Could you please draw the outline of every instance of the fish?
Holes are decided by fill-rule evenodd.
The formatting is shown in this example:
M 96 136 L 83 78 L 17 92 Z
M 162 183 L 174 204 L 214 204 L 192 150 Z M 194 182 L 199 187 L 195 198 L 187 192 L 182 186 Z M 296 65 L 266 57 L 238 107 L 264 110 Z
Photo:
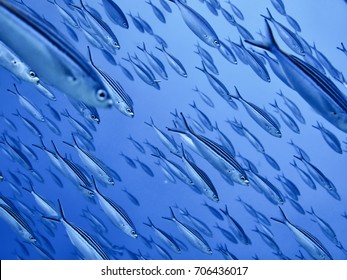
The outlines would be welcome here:
M 212 250 L 206 240 L 202 237 L 200 233 L 188 225 L 185 224 L 179 221 L 175 216 L 173 211 L 171 207 L 170 208 L 171 216 L 169 217 L 163 217 L 164 219 L 172 221 L 176 224 L 177 227 L 191 244 L 193 246 L 198 249 L 202 252 L 210 255 L 212 254 Z
M 218 49 L 219 51 L 223 56 L 226 60 L 233 64 L 238 64 L 236 57 L 230 48 L 222 41 L 220 41 L 220 47 Z
M 102 3 L 106 14 L 112 22 L 125 29 L 127 29 L 129 28 L 129 24 L 127 19 L 124 13 L 120 7 L 112 0 L 102 0 Z
M 151 0 L 147 0 L 149 1 L 144 2 L 150 5 L 152 9 L 153 12 L 157 18 L 157 19 L 163 23 L 166 23 L 166 19 L 164 15 L 160 9 L 155 5 L 153 4 Z
M 150 65 L 154 70 L 162 79 L 166 80 L 168 79 L 168 75 L 165 68 L 164 64 L 155 56 L 154 57 L 153 53 L 149 53 L 146 48 L 145 43 L 143 43 L 142 47 L 137 46 L 137 48 L 141 50 L 146 56 L 147 60 Z
M 297 171 L 299 174 L 299 175 L 301 178 L 310 188 L 315 190 L 316 188 L 316 186 L 313 180 L 309 174 L 300 168 L 297 164 L 295 160 L 294 159 L 293 163 L 290 163 Z
M 129 117 L 132 118 L 134 117 L 134 107 L 133 109 L 134 104 L 133 101 L 129 95 L 128 95 L 120 84 L 120 83 L 115 80 L 111 77 L 105 72 L 95 65 L 91 54 L 90 48 L 88 47 L 89 58 L 91 63 L 96 70 L 102 78 L 104 82 L 107 87 L 108 91 L 111 96 L 114 105 L 120 112 Z
M 153 172 L 149 166 L 143 162 L 137 157 L 137 158 L 133 160 L 137 162 L 138 162 L 138 163 L 144 172 L 151 177 L 154 177 L 154 173 Z
M 306 123 L 305 119 L 302 114 L 299 108 L 295 103 L 285 96 L 281 90 L 275 93 L 282 97 L 283 100 L 285 104 L 290 110 L 295 118 L 301 123 L 304 124 Z
M 307 252 L 312 258 L 322 260 L 332 260 L 333 258 L 329 252 L 324 246 L 317 238 L 307 231 L 294 224 L 288 220 L 283 211 L 280 207 L 279 207 L 282 217 L 280 218 L 276 218 L 270 217 L 275 221 L 276 221 L 285 225 L 291 230 L 295 237 L 297 241 Z
M 289 128 L 295 133 L 298 134 L 300 134 L 300 129 L 293 118 L 287 113 L 282 109 L 279 107 L 276 100 L 275 99 L 273 105 L 271 102 L 270 104 L 280 116 L 283 121 L 287 126 Z
M 246 128 L 243 125 L 241 121 L 238 122 L 236 121 L 235 125 L 239 127 L 238 128 L 241 132 L 242 134 L 258 152 L 263 153 L 265 153 L 265 149 L 260 141 L 257 137 Z
M 236 16 L 241 20 L 244 20 L 244 16 L 240 9 L 232 3 L 230 2 L 232 1 L 228 0 L 225 2 L 229 4 L 231 9 Z
M 218 137 L 217 137 L 223 147 L 227 149 L 231 154 L 231 155 L 235 157 L 236 156 L 236 152 L 234 147 L 232 143 L 228 137 L 222 132 L 218 126 L 217 122 L 215 122 L 214 129 L 217 133 Z
M 309 173 L 319 185 L 320 185 L 333 197 L 337 200 L 341 200 L 341 198 L 337 191 L 336 187 L 334 185 L 324 174 L 319 168 L 310 162 L 306 161 L 301 155 L 299 156 L 293 156 L 297 159 L 304 163 Z
M 169 170 L 169 174 L 171 174 L 186 184 L 190 186 L 194 185 L 194 183 L 193 181 L 180 165 L 166 158 L 165 155 L 161 154 L 157 149 L 157 151 L 154 155 L 153 153 L 152 156 L 159 158 L 165 165 L 168 170 Z
M 213 216 L 222 221 L 224 220 L 224 218 L 217 209 L 216 209 L 212 206 L 206 203 L 206 201 L 203 202 L 205 203 L 201 204 L 206 207 L 210 212 Z
M 213 75 L 208 72 L 205 66 L 206 65 L 202 63 L 202 68 L 198 67 L 194 67 L 204 73 L 213 89 L 229 104 L 232 108 L 236 110 L 238 108 L 236 103 L 233 99 L 229 92 L 229 91 L 225 85 L 217 78 Z
M 22 238 L 30 243 L 35 243 L 36 239 L 32 229 L 17 210 L 13 208 L 6 204 L 0 203 L 0 217 L 8 223 Z
M 0 32 L 0 40 L 4 43 L 22 59 L 26 64 L 30 65 L 32 69 L 42 81 L 53 86 L 68 95 L 93 106 L 106 108 L 111 106 L 112 102 L 108 93 L 105 89 L 103 84 L 92 68 L 83 57 L 73 46 L 69 44 L 55 32 L 43 24 L 29 13 L 19 9 L 6 1 L 0 1 L 0 8 L 2 32 Z M 21 44 L 17 44 L 20 37 Z M 46 65 L 50 65 L 49 69 Z
M 276 179 L 280 182 L 283 188 L 290 197 L 295 200 L 298 201 L 298 198 L 301 194 L 300 190 L 298 188 L 294 182 L 289 179 L 282 173 L 282 175 L 278 175 L 274 178 Z
M 220 45 L 218 37 L 216 33 L 206 19 L 193 9 L 186 4 L 181 0 L 168 0 L 171 2 L 175 3 L 179 9 L 181 13 L 183 19 L 185 23 L 194 34 L 205 43 L 211 47 L 218 48 Z
M 143 26 L 141 22 L 137 17 L 132 15 L 130 11 L 128 14 L 130 17 L 134 25 L 139 32 L 144 33 L 145 31 Z
M 149 23 L 140 16 L 138 12 L 138 14 L 136 18 L 138 19 L 142 26 L 144 30 L 145 31 L 149 34 L 151 35 L 155 35 L 154 34 L 153 30 Z
M 246 40 L 246 42 L 269 51 L 275 55 L 283 70 L 287 79 L 295 90 L 316 112 L 339 129 L 347 133 L 347 98 L 337 87 L 331 80 L 312 67 L 293 55 L 289 55 L 280 50 L 274 38 L 270 27 L 267 21 L 265 19 L 266 31 L 266 38 L 264 42 L 260 42 L 251 40 Z
M 255 180 L 257 185 L 262 191 L 265 197 L 272 203 L 276 205 L 282 204 L 286 201 L 285 200 L 284 196 L 280 190 L 265 177 L 259 174 L 255 173 L 251 170 L 249 170 L 253 172 L 252 173 L 253 180 Z
M 312 126 L 320 131 L 323 138 L 330 148 L 336 152 L 337 153 L 341 154 L 343 153 L 340 141 L 333 132 L 332 132 L 323 126 L 323 124 L 317 121 L 317 125 L 312 125 Z
M 143 67 L 143 65 L 141 65 L 138 63 L 137 63 L 131 58 L 129 52 L 128 54 L 128 58 L 123 58 L 123 60 L 128 61 L 132 66 L 137 75 L 146 83 L 149 85 L 150 85 L 159 90 L 160 89 L 159 80 L 158 80 L 154 77 L 153 73 L 146 68 Z
M 232 232 L 228 231 L 228 230 L 221 227 L 220 227 L 218 223 L 215 223 L 217 224 L 213 227 L 217 229 L 218 229 L 227 240 L 235 244 L 238 244 L 238 240 L 235 237 Z
M 167 52 L 164 46 L 160 47 L 162 48 L 156 47 L 156 48 L 164 54 L 170 66 L 181 76 L 186 78 L 188 75 L 183 65 L 180 60 L 175 57 L 171 54 Z
M 198 108 L 194 100 L 193 103 L 194 104 L 189 104 L 195 111 L 196 112 L 198 117 L 200 121 L 209 131 L 213 131 L 213 127 L 211 122 L 207 116 L 203 111 Z
M 70 115 L 69 111 L 66 108 L 64 112 L 61 112 L 61 115 L 67 118 L 70 123 L 78 132 L 80 134 L 89 140 L 93 140 L 93 136 L 92 134 L 85 125 L 84 125 L 79 121 Z
M 181 134 L 187 135 L 193 142 L 199 151 L 206 160 L 218 170 L 220 171 L 232 180 L 240 184 L 248 186 L 249 182 L 246 173 L 240 165 L 228 151 L 224 148 L 210 139 L 195 133 L 190 127 L 186 121 L 182 112 L 181 114 L 182 118 L 185 124 L 185 130 L 171 129 L 168 130 Z
M 220 210 L 224 215 L 227 219 L 229 227 L 235 235 L 238 240 L 239 241 L 244 244 L 247 245 L 251 245 L 252 243 L 251 239 L 249 238 L 240 224 L 229 214 L 227 205 L 225 205 L 225 210 L 221 209 Z
M 19 100 L 20 105 L 37 120 L 44 123 L 45 119 L 43 115 L 39 109 L 27 98 L 24 96 L 19 92 L 17 87 L 15 83 L 14 85 L 15 91 L 13 91 L 9 89 L 7 91 L 17 96 Z
M 279 13 L 284 16 L 286 15 L 286 11 L 285 6 L 282 0 L 271 0 L 271 2 L 273 6 L 278 12 Z
M 181 158 L 183 162 L 189 178 L 191 179 L 195 186 L 199 188 L 203 194 L 204 194 L 210 199 L 213 201 L 217 202 L 219 201 L 219 197 L 216 189 L 213 183 L 206 173 L 191 160 L 188 158 L 185 152 L 183 145 L 182 146 L 182 156 Z
M 43 216 L 46 219 L 62 223 L 69 238 L 71 242 L 76 248 L 80 252 L 84 259 L 97 260 L 108 260 L 110 259 L 104 250 L 96 240 L 90 235 L 85 231 L 79 227 L 68 221 L 65 216 L 63 210 L 60 200 L 58 200 L 59 209 L 60 215 L 59 213 L 60 218 L 48 217 Z
M 172 13 L 172 9 L 171 8 L 169 4 L 168 6 L 168 2 L 167 4 L 166 0 L 161 0 L 159 1 L 162 6 L 168 13 Z
M 0 41 L 0 66 L 1 66 L 12 73 L 13 74 L 18 78 L 27 82 L 37 85 L 40 81 L 39 77 L 37 77 L 36 73 L 26 64 L 10 49 L 4 44 Z
M 137 168 L 136 164 L 133 159 L 132 159 L 123 153 L 120 153 L 120 155 L 124 158 L 128 165 L 129 165 L 133 168 Z
M 247 112 L 254 121 L 262 128 L 267 132 L 273 136 L 280 138 L 282 137 L 282 133 L 281 133 L 280 129 L 268 113 L 253 103 L 246 100 L 242 97 L 237 87 L 235 86 L 234 86 L 236 94 L 234 98 L 241 102 Z
M 257 226 L 256 225 L 254 230 L 251 230 L 255 232 L 259 235 L 266 245 L 268 245 L 271 249 L 275 250 L 275 252 L 281 253 L 281 249 L 280 248 L 273 238 L 260 230 L 259 230 Z
M 153 119 L 151 117 L 150 123 L 146 122 L 144 123 L 146 124 L 151 127 L 152 127 L 162 143 L 168 148 L 168 150 L 175 154 L 178 154 L 179 152 L 179 148 L 173 138 L 172 138 L 164 132 L 157 127 L 154 123 Z
M 213 108 L 215 107 L 214 103 L 210 97 L 206 94 L 203 92 L 199 90 L 197 86 L 196 85 L 194 89 L 193 87 L 193 91 L 198 93 L 201 98 L 204 102 L 204 103 Z
M 168 251 L 167 250 L 155 242 L 152 238 L 151 236 L 149 242 L 151 242 L 154 246 L 158 252 L 163 258 L 164 259 L 168 260 L 172 260 L 172 258 Z
M 123 186 L 122 190 L 127 196 L 132 203 L 137 206 L 140 206 L 140 203 L 138 199 L 124 187 Z
M 80 147 L 77 142 L 75 138 L 74 134 L 72 134 L 73 144 L 64 141 L 64 143 L 72 147 L 77 151 L 79 156 L 81 160 L 91 173 L 98 179 L 104 183 L 110 185 L 114 185 L 114 181 L 107 167 L 102 161 Z
M 109 217 L 113 224 L 116 226 L 127 235 L 135 239 L 138 237 L 135 226 L 123 208 L 117 204 L 112 200 L 101 193 L 98 188 L 95 182 L 94 177 L 92 177 L 93 185 L 93 189 L 87 189 L 94 193 L 98 201 L 100 206 L 108 217 Z
M 213 233 L 206 223 L 194 216 L 190 214 L 186 208 L 184 209 L 179 208 L 176 204 L 175 207 L 176 208 L 177 208 L 182 216 L 195 227 L 198 231 L 209 237 L 213 237 Z
M 174 252 L 179 254 L 181 253 L 181 249 L 173 237 L 163 230 L 155 226 L 149 217 L 147 217 L 148 221 L 148 223 L 143 223 L 147 226 L 153 229 L 154 232 L 158 238 Z
M 337 236 L 335 232 L 329 223 L 324 220 L 315 213 L 312 206 L 311 207 L 310 211 L 305 211 L 313 217 L 313 219 L 318 225 L 326 237 L 331 241 L 337 246 L 339 246 L 340 242 L 338 241 Z
M 146 152 L 142 145 L 137 141 L 130 135 L 127 139 L 131 141 L 131 142 L 137 150 L 144 154 L 146 153 Z
M 50 203 L 43 197 L 37 193 L 34 189 L 33 185 L 30 185 L 30 188 L 23 187 L 23 189 L 30 193 L 33 197 L 37 205 L 42 212 L 41 213 L 41 214 L 52 217 L 58 217 L 58 214 L 54 208 L 51 203 Z
M 217 248 L 214 250 L 216 250 L 221 253 L 224 259 L 227 260 L 238 260 L 238 258 L 233 254 L 229 251 L 226 244 L 224 244 L 224 248 L 222 244 L 217 244 Z
M 267 7 L 268 16 L 261 15 L 265 18 L 265 19 L 272 22 L 281 38 L 289 48 L 299 55 L 303 55 L 304 54 L 304 50 L 300 42 L 292 31 L 279 22 L 274 19 L 268 8 Z

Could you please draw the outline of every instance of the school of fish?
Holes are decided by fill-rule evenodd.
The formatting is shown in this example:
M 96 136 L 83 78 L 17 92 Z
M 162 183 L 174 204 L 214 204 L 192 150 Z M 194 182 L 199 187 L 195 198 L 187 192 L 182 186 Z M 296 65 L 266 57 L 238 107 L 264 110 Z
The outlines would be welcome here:
M 337 34 L 332 25 L 312 34 L 306 32 L 307 22 L 294 8 L 300 1 L 267 0 L 255 5 L 238 0 L 134 0 L 41 0 L 33 2 L 26 0 L 0 0 L 0 88 L 3 98 L 0 107 L 0 207 L 1 259 L 80 259 L 99 260 L 122 259 L 306 259 L 327 260 L 347 258 L 347 192 L 344 171 L 347 161 L 347 80 L 347 55 L 345 34 Z M 322 37 L 337 36 L 340 41 L 332 48 L 320 48 Z M 347 9 L 346 4 L 341 1 L 335 8 Z M 317 4 L 316 10 L 324 9 Z

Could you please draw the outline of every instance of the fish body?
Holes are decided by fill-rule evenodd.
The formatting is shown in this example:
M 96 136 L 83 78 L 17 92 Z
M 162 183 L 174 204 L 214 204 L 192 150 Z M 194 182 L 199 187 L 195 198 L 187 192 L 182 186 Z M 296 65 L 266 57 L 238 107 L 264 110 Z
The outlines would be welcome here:
M 292 86 L 301 96 L 315 111 L 340 130 L 347 132 L 347 98 L 337 87 L 332 81 L 314 68 L 295 56 L 289 55 L 279 49 L 276 43 L 271 30 L 267 21 L 266 22 L 266 36 L 265 42 L 246 41 L 254 45 L 270 51 L 275 55 L 283 70 L 287 79 Z
M 102 81 L 97 76 L 95 72 L 79 52 L 66 42 L 56 33 L 30 14 L 4 1 L 0 2 L 0 24 L 2 27 L 0 33 L 0 39 L 4 43 L 20 57 L 26 64 L 31 66 L 32 69 L 42 81 L 55 87 L 70 96 L 97 107 L 109 107 L 112 103 L 107 92 L 104 88 Z M 50 65 L 49 69 L 46 65 Z M 17 41 L 20 40 L 20 45 Z

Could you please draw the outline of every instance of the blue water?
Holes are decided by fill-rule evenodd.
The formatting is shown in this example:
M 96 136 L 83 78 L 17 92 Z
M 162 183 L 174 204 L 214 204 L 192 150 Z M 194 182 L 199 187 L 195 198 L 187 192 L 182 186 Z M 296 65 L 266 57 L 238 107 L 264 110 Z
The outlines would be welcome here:
M 347 219 L 341 216 L 347 209 L 347 196 L 345 171 L 346 153 L 338 154 L 328 146 L 317 129 L 311 127 L 318 121 L 335 134 L 346 151 L 346 135 L 317 114 L 297 93 L 289 88 L 278 79 L 267 64 L 271 79 L 270 83 L 264 82 L 246 65 L 239 61 L 237 66 L 227 62 L 217 50 L 206 45 L 195 36 L 185 24 L 177 7 L 171 2 L 172 13 L 167 13 L 157 0 L 152 0 L 163 12 L 166 18 L 166 24 L 161 23 L 154 15 L 151 7 L 142 0 L 130 1 L 120 0 L 116 2 L 125 13 L 139 14 L 150 24 L 154 31 L 168 43 L 167 51 L 181 61 L 188 73 L 187 79 L 179 76 L 168 64 L 162 53 L 155 48 L 158 44 L 151 35 L 137 31 L 128 15 L 129 29 L 120 28 L 110 21 L 98 1 L 88 1 L 89 5 L 98 10 L 117 36 L 121 46 L 114 58 L 130 71 L 136 80 L 131 81 L 124 75 L 120 68 L 110 64 L 96 48 L 92 48 L 95 63 L 121 84 L 134 101 L 135 118 L 128 118 L 115 109 L 98 109 L 101 121 L 93 135 L 96 150 L 91 153 L 117 172 L 121 178 L 121 182 L 116 181 L 114 186 L 98 184 L 101 193 L 121 206 L 133 221 L 138 234 L 154 241 L 167 250 L 173 259 L 223 259 L 222 254 L 216 250 L 218 244 L 226 244 L 230 252 L 239 259 L 251 259 L 257 255 L 260 259 L 279 259 L 253 229 L 259 224 L 235 198 L 239 197 L 267 217 L 281 217 L 279 208 L 252 187 L 252 179 L 249 187 L 236 184 L 230 186 L 207 161 L 185 147 L 194 159 L 196 164 L 207 173 L 217 190 L 220 201 L 216 203 L 192 191 L 189 186 L 176 179 L 176 183 L 169 182 L 155 162 L 149 148 L 145 144 L 146 154 L 141 154 L 127 138 L 131 136 L 142 144 L 146 139 L 166 154 L 167 158 L 183 166 L 180 159 L 171 154 L 160 141 L 153 129 L 145 124 L 152 118 L 156 126 L 174 137 L 178 145 L 182 141 L 177 134 L 168 132 L 165 128 L 173 126 L 171 113 L 176 109 L 198 121 L 197 113 L 189 105 L 194 101 L 213 123 L 217 122 L 219 127 L 230 139 L 237 152 L 252 161 L 262 176 L 268 178 L 281 192 L 286 193 L 275 177 L 282 174 L 294 182 L 301 192 L 298 202 L 304 210 L 314 209 L 315 213 L 331 226 L 341 244 L 347 248 Z M 34 169 L 44 177 L 42 184 L 15 161 L 11 161 L 1 152 L 0 169 L 5 179 L 0 184 L 0 192 L 15 204 L 26 221 L 32 228 L 39 244 L 55 259 L 77 259 L 81 256 L 69 239 L 61 223 L 51 224 L 44 220 L 32 196 L 18 185 L 16 192 L 9 186 L 8 181 L 14 183 L 7 171 L 15 172 L 25 188 L 29 186 L 17 171 L 19 170 L 31 178 L 35 191 L 57 208 L 60 199 L 67 220 L 85 231 L 99 241 L 112 258 L 131 259 L 128 250 L 151 259 L 163 258 L 154 247 L 149 249 L 141 238 L 133 239 L 114 226 L 98 204 L 89 202 L 76 187 L 53 166 L 44 152 L 34 148 L 39 160 L 31 160 Z M 71 135 L 74 129 L 63 115 L 61 122 L 56 122 L 62 132 L 60 137 L 53 134 L 44 123 L 40 123 L 31 117 L 20 105 L 17 98 L 6 91 L 16 82 L 21 93 L 33 102 L 48 118 L 53 119 L 45 103 L 50 102 L 59 113 L 67 109 L 73 117 L 84 123 L 83 117 L 75 110 L 63 94 L 53 89 L 58 101 L 53 102 L 43 97 L 33 86 L 23 82 L 17 82 L 9 72 L 0 67 L 2 101 L 0 105 L 0 111 L 17 125 L 18 132 L 14 132 L 0 119 L 1 131 L 20 138 L 25 145 L 40 144 L 39 138 L 31 133 L 13 113 L 18 110 L 37 125 L 42 132 L 44 143 L 52 150 L 51 139 L 55 142 L 61 154 L 72 158 L 73 162 L 83 165 L 75 150 L 62 142 L 72 142 Z M 317 47 L 332 63 L 335 67 L 347 76 L 347 57 L 335 48 L 343 42 L 347 44 L 345 18 L 347 7 L 345 1 L 295 0 L 284 2 L 287 12 L 300 24 L 302 31 L 300 35 L 311 44 L 315 43 Z M 238 110 L 232 109 L 211 87 L 204 74 L 194 67 L 201 66 L 201 60 L 195 52 L 197 42 L 212 55 L 219 72 L 218 79 L 222 81 L 233 95 L 235 84 L 244 98 L 260 107 L 265 106 L 281 123 L 282 138 L 275 138 L 260 128 L 237 100 Z M 136 75 L 129 63 L 123 60 L 127 53 L 136 54 L 147 64 L 144 54 L 136 48 L 144 43 L 165 65 L 169 78 L 160 82 L 160 91 L 146 84 Z M 310 189 L 290 164 L 297 153 L 288 143 L 291 139 L 307 153 L 312 161 L 334 184 L 341 198 L 336 200 L 316 182 L 317 190 Z M 181 209 L 186 208 L 193 216 L 203 221 L 213 231 L 213 237 L 202 234 L 214 252 L 209 256 L 193 247 L 173 222 L 163 219 L 170 216 L 169 206 L 173 207 L 177 219 L 193 227 L 174 207 L 176 203 Z M 0 219 L 0 259 L 36 259 L 47 258 L 9 226 L 5 220 Z M 266 14 L 266 6 L 270 9 L 274 17 L 289 28 L 287 21 L 273 7 L 270 1 L 244 1 L 231 1 L 244 13 L 245 21 L 235 19 L 250 31 L 253 36 L 259 39 L 258 30 L 264 30 L 264 21 L 260 14 Z M 319 239 L 335 259 L 346 259 L 347 255 L 327 238 L 309 214 L 300 214 L 287 200 L 281 207 L 290 221 L 306 230 Z M 230 242 L 215 228 L 216 222 L 222 227 L 229 230 L 227 220 L 219 221 L 201 204 L 205 201 L 216 209 L 228 207 L 230 214 L 242 227 L 251 241 L 251 245 Z M 307 259 L 312 258 L 298 243 L 289 228 L 270 219 L 273 238 L 284 255 L 295 260 L 300 250 Z M 280 107 L 290 114 L 282 99 L 274 93 L 280 89 L 299 107 L 306 121 L 305 125 L 298 122 L 300 134 L 293 133 L 283 122 L 270 105 L 276 99 Z M 236 28 L 227 23 L 222 15 L 214 16 L 201 1 L 189 0 L 188 4 L 208 21 L 223 41 L 229 36 L 237 44 L 240 36 Z M 247 140 L 236 133 L 225 121 L 234 118 L 238 120 L 261 141 L 267 153 L 276 160 L 282 170 L 278 171 L 269 165 L 263 156 L 254 149 Z M 57 9 L 46 1 L 26 1 L 35 10 L 65 33 L 67 33 Z M 185 244 L 187 249 L 178 254 L 173 252 L 155 235 L 153 230 L 145 225 L 148 216 L 158 228 L 167 232 Z M 89 221 L 81 216 L 82 210 L 88 207 L 92 213 L 103 221 L 108 230 L 103 236 L 111 244 L 120 248 L 118 252 L 112 252 Z M 138 158 L 152 169 L 154 177 L 148 176 L 137 163 L 137 169 L 130 167 L 120 155 L 121 151 L 131 158 Z M 77 30 L 79 42 L 69 41 L 87 58 L 87 42 L 82 32 Z M 214 101 L 214 108 L 207 106 L 193 89 L 196 86 Z M 60 189 L 47 171 L 48 167 L 56 173 L 65 185 Z M 133 204 L 121 188 L 125 188 L 139 200 L 140 206 Z M 277 41 L 282 49 L 292 54 L 291 50 L 284 45 L 272 25 Z M 216 141 L 216 134 L 205 129 L 205 136 Z M 338 81 L 332 80 L 345 94 L 346 90 Z M 229 5 L 221 1 L 222 7 L 232 13 Z M 33 210 L 32 215 L 20 206 L 22 204 Z M 299 167 L 306 171 L 304 164 L 297 160 Z M 63 1 L 59 1 L 70 12 Z

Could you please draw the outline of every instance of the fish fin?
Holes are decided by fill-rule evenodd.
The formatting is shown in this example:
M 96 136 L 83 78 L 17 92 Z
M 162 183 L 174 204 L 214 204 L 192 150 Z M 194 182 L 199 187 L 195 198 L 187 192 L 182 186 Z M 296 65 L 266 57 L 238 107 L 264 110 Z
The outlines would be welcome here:
M 166 127 L 169 131 L 176 132 L 182 134 L 187 134 L 187 131 L 184 131 L 179 129 Z
M 75 147 L 74 146 L 73 144 L 66 142 L 68 141 L 63 141 L 63 143 L 71 147 Z
M 51 142 L 57 155 L 62 158 L 61 154 L 59 152 L 56 147 L 54 142 L 53 141 L 52 139 Z
M 171 217 L 161 217 L 164 219 L 173 221 L 177 221 L 177 220 L 171 207 L 169 207 L 171 215 Z
M 267 20 L 265 20 L 266 30 L 265 36 L 263 40 L 264 41 L 261 41 L 246 39 L 245 42 L 257 47 L 270 51 L 274 48 L 277 48 L 278 50 L 278 46 L 275 40 L 271 29 Z
M 277 218 L 271 217 L 271 219 L 280 223 L 285 224 L 286 222 L 290 222 L 289 221 L 281 208 L 282 207 L 279 207 L 282 217 L 283 218 Z

